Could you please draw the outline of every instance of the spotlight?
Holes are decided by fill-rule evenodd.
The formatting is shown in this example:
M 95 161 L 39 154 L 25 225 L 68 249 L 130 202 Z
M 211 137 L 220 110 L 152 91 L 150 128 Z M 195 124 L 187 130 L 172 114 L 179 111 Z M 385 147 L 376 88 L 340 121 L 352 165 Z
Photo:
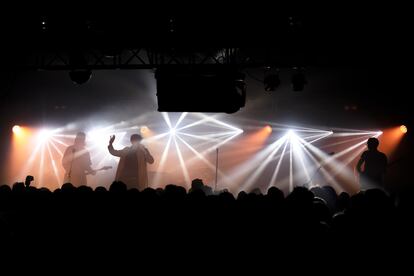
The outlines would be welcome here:
M 377 137 L 378 136 L 382 135 L 384 133 L 381 131 L 377 131 L 376 135 L 377 133 Z
M 38 136 L 38 138 L 40 141 L 41 142 L 46 142 L 52 135 L 52 131 L 51 131 L 47 129 L 42 129 L 44 130 L 41 130 Z
M 14 125 L 16 126 L 13 126 L 12 130 L 14 134 L 19 135 L 22 133 L 22 128 L 18 125 Z
M 171 128 L 170 131 L 170 135 L 174 136 L 176 133 L 176 129 L 175 128 Z
M 272 127 L 268 125 L 264 127 L 266 128 L 265 129 L 267 133 L 271 133 L 272 131 Z
M 42 31 L 46 31 L 47 29 L 47 24 L 48 26 L 47 22 L 47 18 L 43 16 L 43 17 L 40 18 L 40 23 L 41 29 Z
M 302 68 L 294 68 L 294 72 L 291 79 L 293 91 L 302 91 L 307 83 L 307 81 L 304 72 L 303 73 L 304 69 Z
M 270 72 L 270 68 L 268 68 L 265 73 L 264 82 L 265 91 L 275 91 L 279 86 L 281 82 L 278 73 L 278 71 L 274 72 Z
M 400 128 L 400 129 L 403 134 L 407 133 L 408 130 L 406 126 L 405 125 L 401 125 Z
M 143 134 L 147 133 L 149 129 L 148 128 L 147 126 L 141 126 L 140 130 L 141 134 Z

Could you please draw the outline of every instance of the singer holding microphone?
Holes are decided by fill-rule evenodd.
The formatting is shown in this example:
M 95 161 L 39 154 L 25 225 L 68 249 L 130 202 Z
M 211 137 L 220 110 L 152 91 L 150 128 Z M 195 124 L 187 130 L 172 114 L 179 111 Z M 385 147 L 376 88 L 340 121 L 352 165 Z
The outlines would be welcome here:
M 123 182 L 127 185 L 128 189 L 135 188 L 142 190 L 148 187 L 147 163 L 152 164 L 154 163 L 154 159 L 147 148 L 142 144 L 141 145 L 142 137 L 138 134 L 133 134 L 130 138 L 131 146 L 125 147 L 121 150 L 117 150 L 113 148 L 113 143 L 115 139 L 115 135 L 111 136 L 109 142 L 108 149 L 111 154 L 120 158 L 116 174 L 115 180 Z
M 91 174 L 95 175 L 96 171 L 91 168 L 91 162 L 90 155 L 86 147 L 86 134 L 83 132 L 78 132 L 75 138 L 74 144 L 70 146 L 65 150 L 62 160 L 62 165 L 65 170 L 64 183 L 70 183 L 77 187 L 83 185 L 87 185 L 87 179 L 86 175 Z

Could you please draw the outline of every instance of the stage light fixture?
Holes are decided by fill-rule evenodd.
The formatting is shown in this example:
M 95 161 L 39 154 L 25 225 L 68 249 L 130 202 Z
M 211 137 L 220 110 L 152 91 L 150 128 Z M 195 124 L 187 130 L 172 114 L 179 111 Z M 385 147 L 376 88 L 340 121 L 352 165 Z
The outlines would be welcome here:
M 143 134 L 147 133 L 149 129 L 148 128 L 147 126 L 141 126 L 140 130 L 141 134 Z
M 40 26 L 42 31 L 46 31 L 47 29 L 48 21 L 47 23 L 47 18 L 44 16 L 43 15 L 40 19 Z
M 265 128 L 266 132 L 271 133 L 272 131 L 272 127 L 269 125 L 268 124 Z
M 38 137 L 39 141 L 42 142 L 42 143 L 47 141 L 52 135 L 52 131 L 47 129 L 44 129 L 39 132 Z
M 16 126 L 13 126 L 12 130 L 14 134 L 19 135 L 22 133 L 22 128 L 18 125 L 14 125 Z
M 407 133 L 408 129 L 405 125 L 401 125 L 400 128 L 400 129 L 403 134 Z
M 302 68 L 294 68 L 294 72 L 291 79 L 293 91 L 302 91 L 307 83 L 307 81 L 304 73 L 304 69 Z
M 69 73 L 69 75 L 71 79 L 75 84 L 80 85 L 85 83 L 88 82 L 92 75 L 92 71 L 86 67 L 88 67 L 88 62 L 86 58 L 82 52 L 80 51 L 74 51 L 70 53 L 69 58 L 69 64 L 72 69 Z
M 69 74 L 72 81 L 74 83 L 78 85 L 81 85 L 89 81 L 92 75 L 92 71 L 91 70 L 83 69 L 82 70 L 78 69 L 76 70 L 71 70 Z
M 293 137 L 294 135 L 294 131 L 290 129 L 289 131 L 288 129 L 287 136 L 289 137 Z
M 275 91 L 279 86 L 281 82 L 279 76 L 278 71 L 272 72 L 270 68 L 267 68 L 265 72 L 264 82 L 263 80 L 265 91 Z

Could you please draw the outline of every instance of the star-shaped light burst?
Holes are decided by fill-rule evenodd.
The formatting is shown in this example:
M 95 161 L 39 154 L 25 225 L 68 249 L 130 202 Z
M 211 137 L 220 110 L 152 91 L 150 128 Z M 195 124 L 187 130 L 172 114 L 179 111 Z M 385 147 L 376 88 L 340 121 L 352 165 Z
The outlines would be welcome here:
M 197 162 L 202 162 L 203 166 L 208 168 L 213 176 L 215 172 L 216 166 L 210 157 L 217 149 L 230 141 L 243 132 L 243 130 L 217 119 L 217 116 L 209 116 L 205 114 L 199 113 L 190 114 L 186 113 L 181 113 L 174 124 L 169 113 L 161 113 L 168 128 L 168 131 L 151 137 L 145 140 L 148 144 L 157 140 L 162 140 L 164 147 L 156 171 L 152 186 L 156 187 L 160 185 L 161 177 L 161 173 L 165 171 L 174 171 L 178 164 L 170 161 L 177 160 L 186 186 L 190 184 L 191 180 L 189 168 Z M 219 176 L 223 176 L 222 172 L 218 171 Z M 194 176 L 199 177 L 195 171 Z

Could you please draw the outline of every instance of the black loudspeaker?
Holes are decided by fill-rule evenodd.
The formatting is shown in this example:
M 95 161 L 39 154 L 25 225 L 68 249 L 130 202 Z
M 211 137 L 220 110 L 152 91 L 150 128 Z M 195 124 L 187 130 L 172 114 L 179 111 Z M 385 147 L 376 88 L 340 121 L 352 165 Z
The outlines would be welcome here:
M 244 80 L 245 76 L 232 66 L 222 65 L 201 65 L 189 66 L 171 65 L 158 68 L 156 71 L 155 76 L 157 83 L 157 89 L 158 111 L 163 112 L 203 112 L 232 113 L 236 112 L 245 105 L 246 91 L 246 86 Z

